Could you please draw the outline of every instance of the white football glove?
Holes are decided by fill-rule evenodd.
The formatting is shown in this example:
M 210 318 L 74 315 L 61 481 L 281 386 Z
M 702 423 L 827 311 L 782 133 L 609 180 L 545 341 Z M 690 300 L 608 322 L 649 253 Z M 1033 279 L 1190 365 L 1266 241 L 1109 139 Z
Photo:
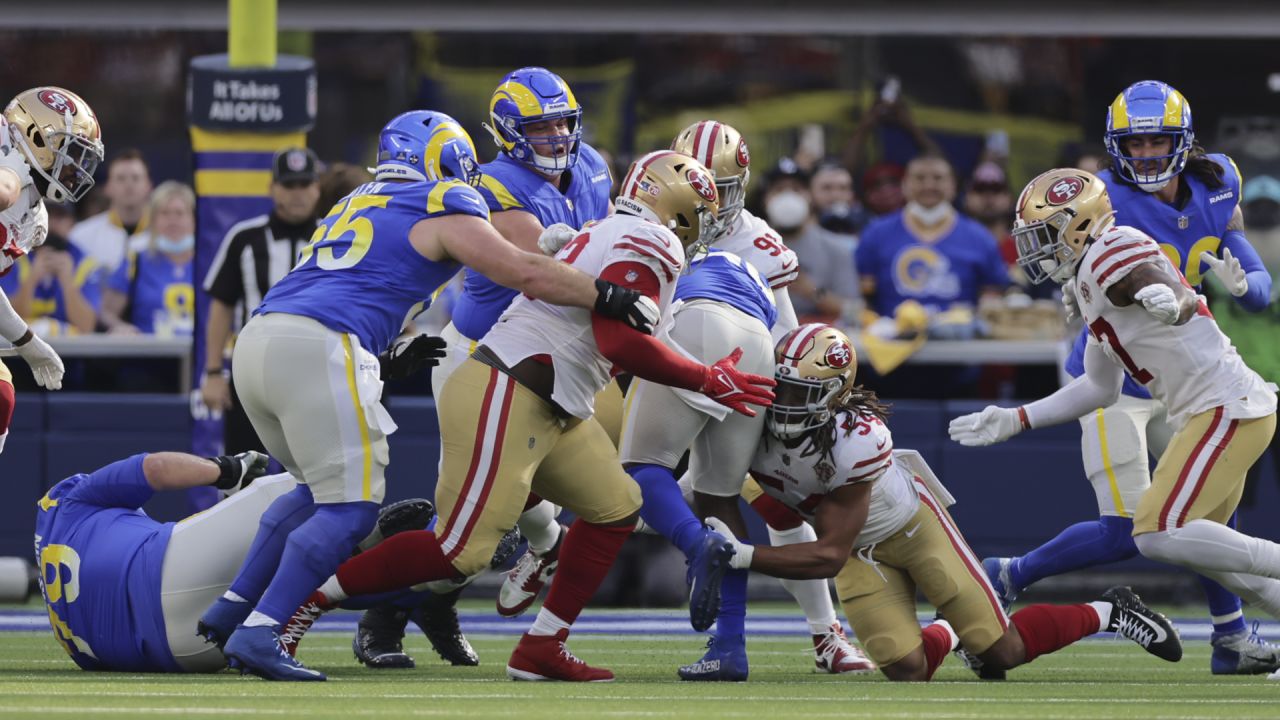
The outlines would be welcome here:
M 42 199 L 36 205 L 18 231 L 27 238 L 31 248 L 39 247 L 44 243 L 48 233 L 48 214 L 45 204 Z
M 1175 293 L 1172 288 L 1162 283 L 1156 283 L 1142 288 L 1135 293 L 1134 298 L 1142 303 L 1144 307 L 1155 319 L 1164 324 L 1171 325 L 1177 321 L 1180 313 L 1180 307 Z
M 1003 408 L 995 406 L 987 406 L 984 410 L 952 419 L 947 430 L 952 440 L 969 447 L 982 447 L 1005 441 L 1024 430 L 1017 408 Z
M 1062 297 L 1061 301 L 1065 312 L 1066 320 L 1069 323 L 1080 317 L 1078 301 L 1072 285 L 1068 283 L 1061 286 Z
M 1245 272 L 1242 268 L 1240 261 L 1234 257 L 1229 249 L 1224 248 L 1221 259 L 1216 258 L 1213 254 L 1207 251 L 1201 253 L 1200 260 L 1205 264 L 1209 266 L 1209 270 L 1221 280 L 1232 295 L 1238 297 L 1243 296 L 1248 290 L 1248 284 Z
M 564 223 L 555 223 L 543 230 L 539 236 L 537 243 L 542 253 L 548 256 L 553 256 L 578 234 L 577 230 Z
M 18 354 L 22 356 L 31 368 L 34 378 L 40 386 L 50 390 L 57 390 L 61 388 L 65 369 L 62 361 L 55 351 L 39 337 L 33 334 L 32 339 L 23 345 L 15 348 Z
M 735 552 L 730 559 L 730 566 L 735 569 L 749 569 L 754 551 L 754 546 L 739 540 L 723 521 L 715 517 L 709 517 L 704 521 L 711 530 L 724 536 L 732 546 Z

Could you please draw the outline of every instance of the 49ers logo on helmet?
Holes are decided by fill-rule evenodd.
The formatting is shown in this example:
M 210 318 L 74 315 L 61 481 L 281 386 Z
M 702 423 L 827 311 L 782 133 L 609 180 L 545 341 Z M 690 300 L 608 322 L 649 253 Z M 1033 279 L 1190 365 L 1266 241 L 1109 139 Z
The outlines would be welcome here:
M 73 116 L 78 111 L 73 100 L 65 94 L 57 90 L 47 89 L 40 92 L 38 95 L 39 100 L 49 108 L 60 114 L 70 112 Z
M 693 168 L 686 171 L 686 177 L 695 191 L 705 200 L 709 202 L 717 202 L 717 192 L 713 182 L 708 175 Z
M 740 140 L 737 148 L 736 161 L 739 166 L 744 168 L 748 167 L 750 160 L 749 152 L 745 140 L 740 138 Z
M 852 351 L 849 344 L 841 342 L 830 345 L 825 352 L 825 360 L 828 365 L 835 369 L 843 369 L 849 366 L 852 360 Z
M 1063 178 L 1051 186 L 1046 194 L 1046 201 L 1051 205 L 1064 205 L 1079 195 L 1084 187 L 1084 182 L 1081 178 L 1072 176 Z

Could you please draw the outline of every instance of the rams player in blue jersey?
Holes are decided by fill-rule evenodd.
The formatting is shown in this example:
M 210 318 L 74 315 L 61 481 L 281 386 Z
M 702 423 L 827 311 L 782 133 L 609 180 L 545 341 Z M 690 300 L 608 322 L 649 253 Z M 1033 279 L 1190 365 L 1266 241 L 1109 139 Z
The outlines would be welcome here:
M 552 303 L 584 307 L 648 332 L 657 317 L 657 305 L 641 294 L 589 276 L 541 254 L 524 252 L 504 240 L 488 222 L 488 208 L 474 186 L 481 182 L 471 138 L 452 118 L 441 113 L 414 110 L 394 118 L 380 133 L 375 181 L 361 186 L 340 201 L 321 222 L 293 270 L 270 290 L 238 338 L 234 380 L 247 414 L 266 447 L 300 483 L 296 489 L 281 497 L 264 515 L 251 552 L 231 587 L 200 619 L 200 633 L 224 647 L 230 664 L 268 679 L 323 680 L 324 675 L 306 668 L 280 649 L 277 630 L 368 533 L 384 491 L 384 473 L 389 461 L 386 436 L 396 428 L 382 404 L 379 355 L 388 350 L 406 323 L 427 304 L 432 294 L 464 265 L 474 267 L 496 281 Z
M 1116 224 L 1136 227 L 1159 241 L 1162 250 L 1192 285 L 1198 287 L 1209 272 L 1218 276 L 1242 308 L 1251 312 L 1262 311 L 1269 302 L 1272 279 L 1245 236 L 1240 201 L 1242 179 L 1234 162 L 1227 155 L 1207 153 L 1195 140 L 1189 103 L 1177 90 L 1160 81 L 1142 81 L 1129 86 L 1115 98 L 1108 111 L 1105 141 L 1113 166 L 1101 172 L 1114 208 Z M 1018 558 L 988 558 L 983 566 L 1008 604 L 1022 589 L 1044 577 L 1133 557 L 1139 552 L 1132 537 L 1134 512 L 1139 499 L 1151 484 L 1148 456 L 1161 457 L 1172 436 L 1164 405 L 1126 374 L 1120 401 L 1081 419 L 1083 463 L 1096 494 L 1101 518 L 1073 525 L 1045 544 Z M 1239 598 L 1215 582 L 1202 576 L 1213 622 L 1211 669 L 1214 674 L 1255 674 L 1280 669 L 1280 649 L 1247 632 Z M 1065 366 L 1073 378 L 1082 375 L 1086 332 L 1082 331 Z M 1063 288 L 1069 316 L 1077 314 L 1074 297 Z

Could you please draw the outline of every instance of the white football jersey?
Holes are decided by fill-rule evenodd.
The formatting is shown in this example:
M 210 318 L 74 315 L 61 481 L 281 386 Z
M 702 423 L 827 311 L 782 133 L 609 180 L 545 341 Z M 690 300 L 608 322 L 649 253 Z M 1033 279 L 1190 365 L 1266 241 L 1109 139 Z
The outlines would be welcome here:
M 1116 225 L 1088 246 L 1072 283 L 1092 343 L 1099 343 L 1104 353 L 1167 406 L 1170 425 L 1179 430 L 1191 416 L 1221 406 L 1233 420 L 1263 417 L 1276 411 L 1276 397 L 1260 376 L 1246 365 L 1217 324 L 1202 299 L 1198 299 L 1198 311 L 1183 325 L 1167 325 L 1154 318 L 1139 301 L 1124 307 L 1113 306 L 1105 291 L 1137 267 L 1147 263 L 1162 264 L 1173 277 L 1183 278 L 1152 238 L 1134 227 Z
M 854 545 L 859 548 L 883 541 L 901 529 L 917 511 L 919 501 L 912 474 L 895 461 L 890 431 L 880 419 L 874 416 L 843 413 L 835 425 L 836 440 L 830 457 L 818 456 L 809 439 L 789 450 L 777 439 L 767 438 L 759 442 L 750 472 L 765 492 L 812 521 L 818 506 L 827 494 L 844 485 L 873 481 L 868 518 Z
M 43 241 L 47 228 L 47 215 L 42 211 L 41 204 L 43 200 L 33 183 L 30 168 L 21 150 L 13 144 L 7 121 L 0 115 L 0 166 L 16 173 L 20 181 L 21 191 L 17 203 L 0 213 L 0 275 L 7 273 L 19 257 L 28 253 Z
M 733 253 L 750 263 L 775 291 L 784 288 L 796 279 L 799 265 L 795 252 L 787 248 L 780 236 L 763 220 L 753 215 L 744 209 L 727 234 L 714 243 L 713 247 Z
M 593 332 L 590 311 L 582 308 L 554 305 L 522 296 L 517 297 L 481 341 L 508 367 L 536 354 L 550 356 L 556 372 L 552 399 L 568 413 L 583 419 L 591 417 L 594 411 L 594 397 L 611 380 L 613 364 L 600 353 Z M 606 268 L 617 263 L 642 263 L 654 271 L 660 284 L 658 303 L 660 311 L 668 307 L 684 261 L 684 248 L 671 231 L 655 223 L 631 215 L 615 214 L 587 228 L 558 252 L 556 258 L 594 277 L 599 277 Z

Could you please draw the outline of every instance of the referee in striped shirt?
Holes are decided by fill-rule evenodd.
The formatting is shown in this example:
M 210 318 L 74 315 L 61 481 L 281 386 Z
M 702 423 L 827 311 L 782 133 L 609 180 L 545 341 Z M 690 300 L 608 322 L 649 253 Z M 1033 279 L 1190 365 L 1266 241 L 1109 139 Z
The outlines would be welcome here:
M 224 421 L 224 452 L 234 454 L 250 450 L 266 451 L 236 398 L 228 364 L 233 330 L 242 327 L 269 289 L 291 269 L 299 251 L 310 239 L 316 228 L 320 190 L 318 159 L 310 149 L 290 148 L 278 152 L 273 161 L 270 192 L 274 207 L 269 214 L 248 219 L 233 226 L 223 240 L 204 281 L 204 287 L 211 299 L 206 328 L 205 373 L 201 381 L 201 397 L 209 410 L 222 410 Z

